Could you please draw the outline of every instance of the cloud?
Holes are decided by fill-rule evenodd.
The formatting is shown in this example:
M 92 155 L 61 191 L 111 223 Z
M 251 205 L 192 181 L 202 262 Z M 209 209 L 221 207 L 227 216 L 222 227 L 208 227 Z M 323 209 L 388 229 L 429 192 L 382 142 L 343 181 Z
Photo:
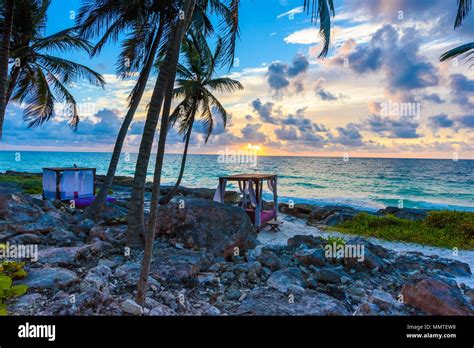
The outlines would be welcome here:
M 297 53 L 290 64 L 284 62 L 276 61 L 271 63 L 268 68 L 266 76 L 268 84 L 272 90 L 279 91 L 286 88 L 290 85 L 290 79 L 294 79 L 298 76 L 305 73 L 308 69 L 309 65 L 309 61 L 307 57 L 302 54 Z M 295 87 L 298 93 L 302 91 L 303 87 L 303 84 L 297 80 L 295 80 Z
M 268 67 L 267 76 L 267 81 L 271 89 L 273 89 L 277 91 L 281 89 L 286 88 L 290 83 L 286 76 L 286 72 L 288 67 L 286 63 L 278 62 L 274 62 Z
M 458 118 L 458 122 L 463 126 L 469 128 L 474 128 L 474 114 L 470 114 L 472 115 L 465 115 L 461 116 Z
M 454 121 L 449 118 L 447 114 L 443 113 L 442 114 L 436 115 L 429 117 L 429 123 L 430 127 L 434 130 L 441 128 L 449 128 L 453 126 L 454 125 Z
M 320 99 L 326 101 L 333 101 L 338 100 L 338 97 L 335 96 L 330 92 L 324 89 L 325 80 L 324 78 L 320 78 L 317 82 L 316 85 L 315 90 L 317 97 L 318 95 Z
M 287 72 L 287 76 L 290 77 L 294 77 L 302 73 L 306 72 L 309 66 L 309 62 L 306 56 L 305 56 L 301 54 L 297 54 L 293 59 L 291 65 L 288 67 Z
M 262 120 L 262 121 L 273 124 L 279 124 L 279 122 L 278 118 L 273 116 L 274 106 L 275 104 L 271 102 L 267 102 L 264 104 L 259 100 L 261 99 L 256 99 L 251 102 L 251 104 L 253 108 L 258 114 Z
M 401 117 L 400 119 L 396 120 L 389 117 L 383 117 L 376 115 L 372 115 L 368 117 L 367 123 L 369 130 L 377 134 L 382 137 L 393 138 L 417 138 L 421 136 L 417 133 L 417 129 L 419 126 L 419 124 L 409 117 Z
M 267 140 L 267 136 L 263 133 L 258 130 L 262 127 L 262 124 L 247 124 L 242 130 L 241 128 L 241 132 L 243 136 L 243 140 L 258 143 L 265 143 Z
M 283 126 L 282 128 L 278 128 L 274 130 L 274 134 L 275 133 L 278 140 L 290 141 L 294 141 L 298 140 L 298 135 L 297 130 L 295 127 L 291 127 Z
M 294 8 L 290 10 L 280 14 L 277 17 L 278 19 L 284 17 L 291 15 L 302 13 L 303 13 L 304 9 L 303 5 L 298 7 Z
M 345 126 L 336 128 L 338 135 L 335 137 L 331 136 L 331 142 L 337 144 L 348 146 L 352 146 L 356 147 L 364 145 L 363 138 L 360 132 L 360 125 L 353 123 L 349 123 Z
M 454 74 L 450 76 L 449 81 L 451 100 L 462 108 L 466 110 L 470 110 L 474 109 L 474 103 L 470 99 L 474 94 L 474 80 L 468 79 L 465 75 L 461 74 Z
M 446 102 L 438 95 L 439 94 L 433 93 L 431 94 L 426 94 L 422 96 L 422 99 L 425 100 L 433 102 L 437 104 L 442 104 Z

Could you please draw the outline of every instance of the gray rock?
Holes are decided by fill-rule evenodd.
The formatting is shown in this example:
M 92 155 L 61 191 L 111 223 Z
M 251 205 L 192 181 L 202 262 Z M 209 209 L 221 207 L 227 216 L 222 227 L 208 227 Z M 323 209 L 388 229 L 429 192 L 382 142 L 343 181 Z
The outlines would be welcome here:
M 273 316 L 278 315 L 301 316 L 313 315 L 317 316 L 336 315 L 348 315 L 350 314 L 342 302 L 323 293 L 307 290 L 299 294 L 286 295 L 276 289 L 268 288 L 255 288 L 242 302 L 237 311 L 237 314 L 241 315 L 245 314 L 249 315 L 269 315 Z
M 396 300 L 392 297 L 392 295 L 387 292 L 378 289 L 374 289 L 370 295 L 368 301 L 377 305 L 383 310 L 388 310 L 392 308 L 397 304 Z
M 323 249 L 319 248 L 317 249 L 307 249 L 299 250 L 293 255 L 295 259 L 296 259 L 303 264 L 308 265 L 314 265 L 321 266 L 325 265 L 326 261 L 325 251 Z
M 270 251 L 262 251 L 262 252 L 257 258 L 257 259 L 260 263 L 262 265 L 268 268 L 273 271 L 280 269 L 283 265 L 282 261 L 280 259 L 274 252 Z
M 283 293 L 287 293 L 291 286 L 298 286 L 302 288 L 306 287 L 306 282 L 302 272 L 299 268 L 295 267 L 291 267 L 274 272 L 268 279 L 267 282 L 268 286 L 274 288 Z
M 8 221 L 12 224 L 19 224 L 18 226 L 38 220 L 44 213 L 41 208 L 31 205 L 26 195 L 20 193 L 18 189 L 9 187 L 4 187 L 7 185 L 2 185 L 0 188 L 0 219 Z
M 151 269 L 151 274 L 159 281 L 171 283 L 178 283 L 189 280 L 197 276 L 200 271 L 204 270 L 214 262 L 212 255 L 204 252 L 190 250 L 186 249 L 180 250 L 173 248 L 167 248 L 169 249 L 157 250 L 156 251 Z
M 176 316 L 177 314 L 174 310 L 167 306 L 163 304 L 159 304 L 152 309 L 151 310 L 148 315 L 151 316 Z
M 80 247 L 69 247 L 51 248 L 40 250 L 38 253 L 38 261 L 44 264 L 55 265 L 71 265 L 75 264 L 79 256 L 91 247 L 87 246 L 82 246 Z
M 126 283 L 130 285 L 136 284 L 138 280 L 141 268 L 141 266 L 139 262 L 128 261 L 123 264 L 124 265 L 119 266 L 116 268 L 114 273 L 116 277 L 125 280 Z
M 130 299 L 127 299 L 121 303 L 121 307 L 124 312 L 125 313 L 137 316 L 143 315 L 143 308 L 138 304 L 134 301 Z
M 43 268 L 35 268 L 28 270 L 28 275 L 17 283 L 26 285 L 30 288 L 47 288 L 66 287 L 70 285 L 78 279 L 75 273 L 66 269 L 60 268 L 48 267 Z
M 313 275 L 315 279 L 321 282 L 326 283 L 339 283 L 341 282 L 341 278 L 347 274 L 341 269 L 343 268 L 337 268 L 335 267 L 333 268 L 314 269 L 315 271 Z
M 211 200 L 191 198 L 182 198 L 184 202 L 184 208 L 181 208 L 179 203 L 172 202 L 166 205 L 161 205 L 159 211 L 159 222 L 156 233 L 160 235 L 166 235 L 172 238 L 176 238 L 184 242 L 191 237 L 195 246 L 209 250 L 215 255 L 227 257 L 234 253 L 236 246 L 241 252 L 256 247 L 256 232 L 247 214 L 240 208 L 229 205 L 218 203 Z
M 241 293 L 240 290 L 234 287 L 229 287 L 231 288 L 228 288 L 224 295 L 225 299 L 230 300 L 237 300 L 241 297 Z

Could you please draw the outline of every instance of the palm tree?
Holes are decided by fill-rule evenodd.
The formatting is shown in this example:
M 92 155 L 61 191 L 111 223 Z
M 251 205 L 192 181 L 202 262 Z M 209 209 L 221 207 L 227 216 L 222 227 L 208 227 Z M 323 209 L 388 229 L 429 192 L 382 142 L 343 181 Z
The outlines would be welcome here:
M 471 43 L 464 44 L 454 48 L 444 53 L 440 57 L 441 62 L 455 58 L 459 56 L 464 55 L 461 59 L 466 59 L 470 56 L 474 54 L 474 42 L 469 42 Z M 463 20 L 467 17 L 472 7 L 472 0 L 458 0 L 458 8 L 454 26 L 455 29 L 462 25 Z M 467 61 L 471 61 L 474 57 L 470 57 Z M 472 67 L 474 63 L 469 66 Z
M 177 31 L 183 30 L 180 35 L 176 35 L 173 44 L 174 57 L 169 60 L 165 60 L 163 72 L 169 69 L 170 74 L 166 76 L 159 88 L 166 88 L 160 131 L 155 165 L 150 212 L 145 238 L 145 247 L 140 277 L 138 282 L 136 299 L 138 303 L 143 305 L 145 298 L 153 248 L 154 237 L 158 214 L 158 207 L 162 168 L 169 120 L 169 113 L 181 42 L 184 32 L 184 27 L 179 23 Z M 139 241 L 141 231 L 144 231 L 143 204 L 144 187 L 148 163 L 157 120 L 150 111 L 154 103 L 161 105 L 163 95 L 157 91 L 158 80 L 151 101 L 138 156 L 129 213 L 127 237 L 127 242 Z M 316 19 L 317 13 L 320 20 L 320 32 L 323 38 L 324 46 L 320 55 L 321 59 L 327 54 L 330 35 L 330 16 L 335 14 L 332 0 L 304 0 L 304 7 L 309 11 L 311 3 L 312 21 Z M 224 40 L 225 61 L 232 63 L 235 45 L 235 39 L 238 34 L 238 14 L 239 0 L 231 0 L 230 8 L 233 14 L 230 20 L 231 25 L 229 35 Z M 191 21 L 195 3 L 189 4 L 190 0 L 185 0 L 184 5 L 186 17 L 186 22 Z M 159 106 L 153 111 L 159 110 Z M 206 5 L 208 1 L 203 1 Z M 170 62 L 173 66 L 169 67 Z
M 154 88 L 145 123 L 137 160 L 131 197 L 128 218 L 127 244 L 137 246 L 141 244 L 141 236 L 145 230 L 143 204 L 145 183 L 153 141 L 163 101 L 162 122 L 167 124 L 171 105 L 174 83 L 181 43 L 181 38 L 174 36 L 174 40 L 168 40 L 170 45 L 169 52 L 176 50 L 176 60 L 172 60 L 172 66 L 169 66 L 170 59 L 162 62 L 159 76 Z M 193 2 L 192 10 L 184 21 L 177 17 L 176 31 L 184 22 L 186 30 L 193 23 L 193 29 L 198 29 L 206 34 L 213 33 L 209 29 L 210 25 L 206 23 L 206 14 L 208 10 L 222 18 L 221 30 L 228 35 L 223 44 L 225 53 L 224 60 L 225 64 L 232 64 L 236 38 L 238 34 L 238 28 L 236 24 L 238 7 L 238 0 L 231 0 L 229 7 L 222 4 L 220 0 L 198 0 Z M 157 166 L 164 152 L 164 144 L 157 152 Z M 166 139 L 166 135 L 161 132 L 167 132 L 167 127 L 160 127 L 160 135 Z M 187 1 L 184 1 L 183 9 L 185 9 Z M 194 23 L 198 24 L 195 28 Z
M 103 32 L 102 36 L 92 51 L 93 55 L 98 54 L 104 45 L 108 42 L 117 40 L 121 32 L 127 32 L 127 39 L 123 44 L 123 49 L 118 59 L 118 71 L 122 78 L 128 77 L 134 69 L 140 70 L 138 81 L 129 96 L 130 101 L 128 111 L 124 119 L 116 140 L 113 152 L 105 179 L 92 205 L 88 207 L 81 218 L 95 218 L 100 212 L 106 200 L 107 194 L 112 185 L 127 132 L 143 97 L 146 85 L 151 73 L 153 63 L 157 55 L 161 57 L 165 55 L 166 41 L 170 38 L 172 17 L 178 14 L 177 1 L 147 0 L 142 0 L 127 2 L 122 2 L 114 0 L 103 0 L 99 2 L 88 2 L 81 8 L 78 18 L 78 26 L 82 35 L 88 38 L 94 37 Z M 193 21 L 193 26 L 209 33 L 214 30 L 206 14 L 198 11 Z M 218 6 L 218 10 L 224 13 L 226 7 Z M 156 29 L 157 17 L 159 24 Z
M 92 55 L 98 54 L 103 46 L 109 41 L 117 41 L 120 32 L 129 30 L 128 36 L 123 45 L 123 49 L 118 60 L 118 71 L 123 78 L 127 77 L 133 69 L 140 69 L 139 77 L 135 86 L 129 96 L 129 108 L 118 133 L 113 152 L 105 179 L 92 205 L 88 207 L 81 218 L 95 218 L 101 211 L 106 200 L 107 194 L 112 185 L 125 139 L 129 128 L 142 99 L 153 65 L 163 37 L 168 35 L 169 27 L 166 22 L 171 13 L 176 10 L 170 0 L 168 4 L 154 1 L 151 5 L 148 1 L 130 2 L 120 2 L 113 0 L 108 0 L 104 3 L 86 3 L 81 9 L 78 18 L 78 26 L 85 37 L 92 37 L 100 32 L 105 31 L 93 50 Z M 155 22 L 159 18 L 157 27 Z
M 76 101 L 67 86 L 80 79 L 87 79 L 90 84 L 103 87 L 105 83 L 102 76 L 86 66 L 60 57 L 53 54 L 55 51 L 60 53 L 77 49 L 82 50 L 88 53 L 92 48 L 89 42 L 75 35 L 72 29 L 63 30 L 48 36 L 43 36 L 47 19 L 46 13 L 51 0 L 44 0 L 40 3 L 32 1 L 19 1 L 16 6 L 13 26 L 14 30 L 10 44 L 10 58 L 16 63 L 12 64 L 6 96 L 6 104 L 11 100 L 26 104 L 23 116 L 29 127 L 38 126 L 52 118 L 55 113 L 55 103 L 59 101 L 65 103 L 64 111 L 69 118 L 71 127 L 76 129 L 79 122 L 79 115 Z
M 158 114 L 148 113 L 138 155 L 130 204 L 128 219 L 127 242 L 130 245 L 136 245 L 140 244 L 140 235 L 144 232 L 145 228 L 143 212 L 143 201 L 146 176 L 156 125 L 157 127 Z M 224 62 L 232 66 L 236 39 L 239 35 L 238 28 L 238 18 L 239 0 L 231 0 L 227 11 L 222 12 L 223 8 L 218 6 L 221 2 L 217 0 L 198 0 L 196 3 L 196 8 L 201 8 L 204 13 L 208 7 L 222 15 L 226 25 L 223 37 L 224 57 Z M 306 12 L 311 14 L 311 18 L 314 23 L 319 18 L 320 26 L 320 35 L 323 40 L 323 48 L 319 56 L 321 58 L 326 56 L 329 50 L 331 18 L 335 14 L 333 0 L 304 0 L 303 2 Z M 166 94 L 162 118 L 167 118 L 169 114 L 169 105 L 171 102 L 173 90 L 173 86 L 168 86 Z M 164 154 L 164 146 L 157 153 L 157 160 L 155 166 L 155 175 L 158 168 L 162 166 L 162 158 Z M 161 94 L 156 93 L 156 100 L 151 102 L 162 102 Z M 167 132 L 167 128 L 160 127 L 160 137 L 163 132 Z M 177 46 L 181 44 L 181 41 L 176 41 Z M 162 138 L 167 139 L 164 133 Z M 154 181 L 154 188 L 157 187 Z M 164 84 L 159 88 L 164 88 Z M 174 83 L 173 79 L 170 83 Z
M 2 0 L 0 3 L 0 12 L 2 19 L 2 39 L 0 49 L 0 142 L 2 139 L 2 132 L 7 102 L 6 100 L 6 96 L 8 80 L 8 75 L 9 53 L 11 36 L 12 32 L 15 0 Z
M 170 121 L 172 125 L 179 121 L 179 133 L 184 135 L 185 145 L 179 175 L 176 184 L 164 198 L 160 200 L 160 204 L 167 204 L 176 193 L 183 177 L 192 130 L 196 118 L 196 114 L 200 111 L 200 116 L 204 121 L 204 125 L 206 132 L 206 144 L 213 130 L 213 116 L 211 110 L 215 108 L 223 120 L 224 128 L 227 120 L 227 111 L 213 94 L 212 91 L 223 92 L 232 92 L 243 89 L 241 83 L 227 77 L 219 78 L 215 78 L 216 69 L 223 55 L 222 46 L 222 39 L 218 39 L 214 54 L 212 54 L 206 42 L 197 40 L 195 36 L 185 39 L 182 49 L 187 66 L 180 64 L 178 67 L 178 73 L 177 86 L 174 91 L 174 96 L 183 99 L 170 116 Z

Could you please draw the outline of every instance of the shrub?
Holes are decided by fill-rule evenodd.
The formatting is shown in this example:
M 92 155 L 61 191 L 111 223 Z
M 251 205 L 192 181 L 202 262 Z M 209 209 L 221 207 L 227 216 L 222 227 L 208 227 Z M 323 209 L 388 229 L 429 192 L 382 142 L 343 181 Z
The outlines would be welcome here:
M 42 185 L 42 178 L 38 176 L 32 176 L 24 175 L 26 176 L 8 175 L 0 175 L 0 183 L 10 183 L 14 184 L 20 188 L 24 192 L 30 194 L 40 194 L 43 192 Z
M 24 264 L 23 262 L 9 261 L 2 261 L 0 264 L 0 316 L 4 316 L 8 314 L 7 309 L 7 302 L 13 298 L 21 296 L 26 293 L 28 287 L 25 285 L 13 285 L 13 279 L 20 279 L 27 275 L 23 268 Z

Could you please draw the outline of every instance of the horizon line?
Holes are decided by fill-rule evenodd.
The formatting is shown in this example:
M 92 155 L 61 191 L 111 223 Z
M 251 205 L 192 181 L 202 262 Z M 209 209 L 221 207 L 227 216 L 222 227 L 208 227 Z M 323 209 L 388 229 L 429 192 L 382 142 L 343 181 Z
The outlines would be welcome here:
M 401 159 L 438 160 L 446 160 L 455 161 L 451 158 L 427 157 L 397 157 L 359 156 L 349 156 L 349 158 L 366 159 Z M 25 152 L 66 153 L 107 153 L 112 154 L 112 151 L 72 151 L 50 150 L 6 150 L 0 149 L 0 153 L 3 152 Z M 257 155 L 257 157 L 279 157 L 312 158 L 341 158 L 344 156 L 338 156 L 310 155 L 273 155 L 264 154 L 260 155 Z M 220 154 L 198 153 L 188 153 L 188 156 L 220 156 Z M 474 158 L 458 158 L 458 160 L 462 160 L 473 161 Z M 165 153 L 165 155 L 182 155 L 182 153 Z M 122 154 L 126 153 L 138 155 L 138 152 L 122 152 Z M 151 152 L 151 154 L 156 154 L 156 152 Z

